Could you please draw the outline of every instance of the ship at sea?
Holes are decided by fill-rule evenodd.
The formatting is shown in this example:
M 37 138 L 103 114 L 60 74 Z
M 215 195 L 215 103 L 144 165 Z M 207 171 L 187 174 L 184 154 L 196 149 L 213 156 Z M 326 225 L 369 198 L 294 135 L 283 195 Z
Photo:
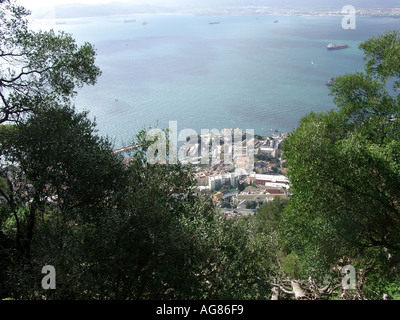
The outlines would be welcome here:
M 336 44 L 330 43 L 327 47 L 328 50 L 334 50 L 345 49 L 349 47 L 348 44 Z
M 218 21 L 215 22 L 209 22 L 210 25 L 219 24 L 221 23 Z
M 335 80 L 335 78 L 331 77 L 333 78 L 331 78 L 327 81 L 326 86 L 330 87 L 334 84 Z

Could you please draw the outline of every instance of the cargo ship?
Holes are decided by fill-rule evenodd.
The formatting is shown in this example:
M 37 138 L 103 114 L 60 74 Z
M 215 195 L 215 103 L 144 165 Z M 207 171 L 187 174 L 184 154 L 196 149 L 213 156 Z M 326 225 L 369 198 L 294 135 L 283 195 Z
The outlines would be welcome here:
M 330 43 L 327 47 L 328 50 L 334 50 L 345 49 L 349 47 L 348 44 L 336 44 L 336 45 L 332 43 Z

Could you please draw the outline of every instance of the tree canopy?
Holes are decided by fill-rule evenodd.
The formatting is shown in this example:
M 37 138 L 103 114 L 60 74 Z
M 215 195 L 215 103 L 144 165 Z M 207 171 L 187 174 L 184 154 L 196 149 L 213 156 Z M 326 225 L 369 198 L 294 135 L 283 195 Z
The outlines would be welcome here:
M 0 111 L 0 123 L 11 121 L 18 121 L 28 112 L 32 111 L 39 106 L 55 101 L 68 103 L 75 94 L 75 89 L 85 84 L 93 85 L 101 73 L 99 68 L 94 64 L 96 52 L 93 46 L 89 43 L 78 46 L 72 36 L 63 32 L 45 31 L 36 32 L 29 29 L 27 17 L 31 13 L 21 6 L 16 5 L 13 0 L 0 0 L 0 7 Z
M 97 134 L 95 123 L 89 119 L 87 112 L 79 112 L 71 105 L 76 89 L 85 84 L 93 85 L 101 72 L 95 64 L 96 49 L 88 43 L 78 47 L 71 36 L 62 32 L 34 32 L 29 30 L 26 16 L 30 13 L 10 0 L 0 0 L 0 57 L 2 61 L 0 73 L 0 148 L 1 152 L 0 175 L 0 296 L 19 299 L 178 299 L 223 298 L 264 298 L 271 289 L 266 277 L 262 276 L 268 266 L 263 262 L 270 242 L 264 242 L 247 231 L 253 228 L 251 223 L 236 221 L 229 226 L 222 214 L 215 208 L 209 196 L 197 193 L 192 167 L 175 164 L 150 163 L 147 158 L 147 152 L 152 143 L 144 130 L 133 141 L 137 146 L 126 163 L 123 157 L 113 151 L 113 145 L 108 139 Z M 53 265 L 57 273 L 57 290 L 45 291 L 41 286 L 41 270 L 44 265 Z
M 399 137 L 400 111 L 398 87 L 399 73 L 398 65 L 400 40 L 398 32 L 389 32 L 362 43 L 360 47 L 365 52 L 366 68 L 365 72 L 344 75 L 335 79 L 335 83 L 331 91 L 338 109 L 323 113 L 312 113 L 302 119 L 298 127 L 285 142 L 284 151 L 288 166 L 293 195 L 284 216 L 284 236 L 295 250 L 308 256 L 309 267 L 334 261 L 344 256 L 358 257 L 359 261 L 373 261 L 377 264 L 383 263 L 385 267 L 382 277 L 389 277 L 394 274 L 389 269 L 399 263 L 400 247 L 400 204 Z M 390 86 L 395 83 L 394 89 Z

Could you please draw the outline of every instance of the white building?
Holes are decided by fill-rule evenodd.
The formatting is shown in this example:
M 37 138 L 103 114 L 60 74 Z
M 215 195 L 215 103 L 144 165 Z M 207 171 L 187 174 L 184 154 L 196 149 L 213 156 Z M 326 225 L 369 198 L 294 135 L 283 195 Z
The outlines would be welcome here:
M 274 188 L 283 188 L 288 189 L 289 187 L 289 181 L 287 177 L 283 175 L 268 175 L 252 173 L 250 176 L 250 182 L 254 182 L 256 185 L 260 185 L 269 187 Z
M 225 185 L 229 185 L 236 189 L 237 185 L 237 178 L 235 174 L 233 173 L 225 173 L 227 174 L 222 174 L 214 176 L 210 176 L 209 179 L 209 188 L 214 190 L 219 189 L 221 186 Z
M 273 157 L 277 156 L 276 155 L 276 150 L 274 148 L 262 146 L 258 150 L 258 154 L 262 154 L 267 155 Z

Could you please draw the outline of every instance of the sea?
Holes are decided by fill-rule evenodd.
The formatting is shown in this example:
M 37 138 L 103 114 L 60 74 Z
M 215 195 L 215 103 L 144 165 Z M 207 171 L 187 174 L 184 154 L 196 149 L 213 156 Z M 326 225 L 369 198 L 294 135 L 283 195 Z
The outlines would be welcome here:
M 85 86 L 79 90 L 74 102 L 76 109 L 89 111 L 89 117 L 96 121 L 98 134 L 109 137 L 116 147 L 128 145 L 133 142 L 137 133 L 143 129 L 157 128 L 168 129 L 171 122 L 176 122 L 179 131 L 189 129 L 200 134 L 202 130 L 249 129 L 260 135 L 268 136 L 277 132 L 290 132 L 298 126 L 300 119 L 311 112 L 324 112 L 336 107 L 326 83 L 330 78 L 363 70 L 365 63 L 359 45 L 366 40 L 390 30 L 400 30 L 400 18 L 356 17 L 356 29 L 343 29 L 342 24 L 343 17 L 325 16 L 219 15 L 170 14 L 140 14 L 134 15 L 55 20 L 34 20 L 31 29 L 61 30 L 71 34 L 79 45 L 89 41 L 97 51 L 96 63 L 103 72 L 94 86 Z M 348 43 L 349 49 L 334 51 L 326 50 L 328 43 Z

